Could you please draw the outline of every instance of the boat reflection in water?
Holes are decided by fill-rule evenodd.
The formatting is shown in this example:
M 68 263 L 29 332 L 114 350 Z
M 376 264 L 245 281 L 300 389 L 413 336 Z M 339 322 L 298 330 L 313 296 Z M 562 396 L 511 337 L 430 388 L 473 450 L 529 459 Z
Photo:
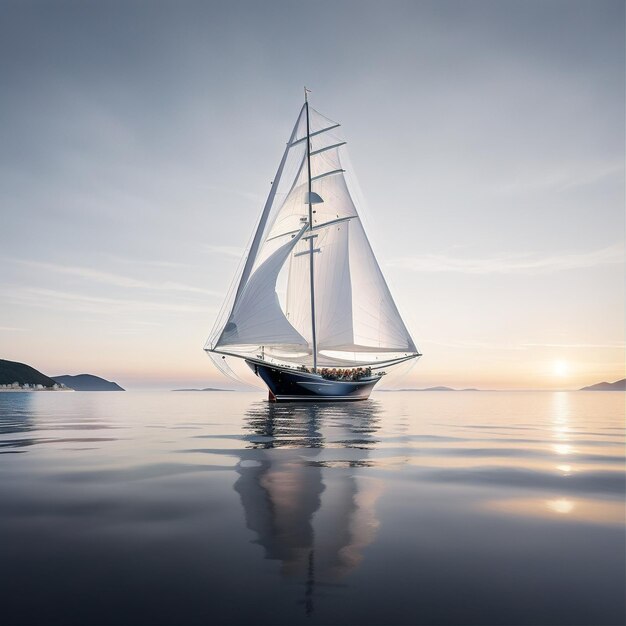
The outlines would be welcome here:
M 247 527 L 256 534 L 255 542 L 263 547 L 267 559 L 280 561 L 282 575 L 298 580 L 305 585 L 305 611 L 312 612 L 315 585 L 336 585 L 358 567 L 363 558 L 363 551 L 374 539 L 378 526 L 375 510 L 376 502 L 382 490 L 382 481 L 360 475 L 360 469 L 369 466 L 368 456 L 375 441 L 379 409 L 377 403 L 371 401 L 358 407 L 345 405 L 311 404 L 280 405 L 269 403 L 257 403 L 248 411 L 246 428 L 250 433 L 250 446 L 241 456 L 235 488 L 241 498 Z

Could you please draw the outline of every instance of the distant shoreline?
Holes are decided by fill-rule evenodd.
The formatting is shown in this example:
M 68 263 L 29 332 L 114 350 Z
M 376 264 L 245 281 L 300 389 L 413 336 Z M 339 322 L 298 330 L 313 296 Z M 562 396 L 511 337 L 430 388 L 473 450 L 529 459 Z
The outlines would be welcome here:
M 60 388 L 56 389 L 52 388 L 34 389 L 28 388 L 30 389 L 18 388 L 14 389 L 8 388 L 0 388 L 0 393 L 22 393 L 45 392 L 75 392 L 75 389 L 64 388 Z
M 548 393 L 561 392 L 591 392 L 595 393 L 600 392 L 613 392 L 624 393 L 626 390 L 622 389 L 595 389 L 581 388 L 559 389 L 451 389 L 418 389 L 404 388 L 402 389 L 380 389 L 375 391 L 375 393 L 386 392 L 437 392 L 442 393 L 453 392 L 457 393 L 466 392 L 495 393 L 537 393 L 544 392 Z
M 227 389 L 211 388 L 198 389 L 196 388 L 184 388 L 182 389 L 174 389 L 169 391 L 174 392 L 234 392 L 238 390 Z
M 438 393 L 472 393 L 476 392 L 485 393 L 573 393 L 586 392 L 595 394 L 600 393 L 625 393 L 626 390 L 616 389 L 598 389 L 594 390 L 584 389 L 451 389 L 447 390 L 436 390 Z M 257 393 L 266 397 L 266 392 L 263 391 L 227 389 L 213 389 L 209 390 L 199 389 L 137 389 L 135 390 L 124 390 L 128 393 L 169 393 L 176 392 L 199 393 L 207 392 L 226 393 Z M 38 389 L 4 389 L 0 388 L 0 393 L 22 393 L 47 392 L 98 393 L 89 390 L 89 392 L 71 389 L 54 389 L 50 388 Z M 427 389 L 379 389 L 374 392 L 375 394 L 382 393 L 420 393 L 427 392 L 432 394 L 435 390 Z

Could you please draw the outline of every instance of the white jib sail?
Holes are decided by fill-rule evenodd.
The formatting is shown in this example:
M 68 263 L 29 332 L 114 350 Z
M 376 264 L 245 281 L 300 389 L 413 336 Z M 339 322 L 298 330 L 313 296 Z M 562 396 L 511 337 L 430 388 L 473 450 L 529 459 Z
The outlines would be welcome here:
M 303 107 L 294 128 L 255 233 L 234 298 L 224 322 L 209 339 L 207 349 L 253 356 L 264 346 L 266 356 L 289 362 L 312 364 L 312 337 L 310 263 L 313 255 L 318 366 L 356 363 L 363 364 L 380 362 L 417 354 L 417 349 L 397 309 L 370 245 L 347 185 L 341 162 L 341 153 L 345 145 L 338 132 L 340 126 L 310 108 L 310 148 L 313 221 L 308 225 L 308 173 L 306 163 L 306 115 Z M 286 296 L 281 300 L 276 292 L 279 275 L 286 275 Z
M 284 243 L 263 262 L 249 278 L 236 298 L 233 309 L 221 335 L 220 346 L 271 345 L 290 346 L 307 346 L 307 342 L 288 321 L 281 308 L 276 291 L 276 282 L 281 269 L 307 227 L 305 225 L 296 236 Z

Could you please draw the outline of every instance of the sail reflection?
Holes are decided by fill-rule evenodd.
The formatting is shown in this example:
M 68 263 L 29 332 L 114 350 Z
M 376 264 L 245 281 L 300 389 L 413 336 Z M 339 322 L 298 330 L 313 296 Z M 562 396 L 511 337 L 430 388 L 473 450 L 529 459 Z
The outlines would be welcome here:
M 360 468 L 367 466 L 370 451 L 376 443 L 379 407 L 374 401 L 357 406 L 314 404 L 283 405 L 270 403 L 259 403 L 252 406 L 246 416 L 246 429 L 250 434 L 250 447 L 242 453 L 237 469 L 239 476 L 234 487 L 241 499 L 247 527 L 256 534 L 255 542 L 264 548 L 265 558 L 280 561 L 282 575 L 299 579 L 305 586 L 305 603 L 307 612 L 312 611 L 313 590 L 317 583 L 336 584 L 357 568 L 363 557 L 363 550 L 374 540 L 378 524 L 375 507 L 382 490 L 381 481 L 359 475 Z

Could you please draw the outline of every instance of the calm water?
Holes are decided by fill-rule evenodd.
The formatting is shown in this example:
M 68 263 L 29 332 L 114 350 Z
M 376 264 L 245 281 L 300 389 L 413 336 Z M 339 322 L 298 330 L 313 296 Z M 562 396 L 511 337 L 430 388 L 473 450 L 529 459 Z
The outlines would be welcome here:
M 0 394 L 0 607 L 3 624 L 620 624 L 624 622 L 625 554 L 624 515 L 624 393 L 378 392 L 371 401 L 347 405 L 270 405 L 252 393 L 44 393 Z

